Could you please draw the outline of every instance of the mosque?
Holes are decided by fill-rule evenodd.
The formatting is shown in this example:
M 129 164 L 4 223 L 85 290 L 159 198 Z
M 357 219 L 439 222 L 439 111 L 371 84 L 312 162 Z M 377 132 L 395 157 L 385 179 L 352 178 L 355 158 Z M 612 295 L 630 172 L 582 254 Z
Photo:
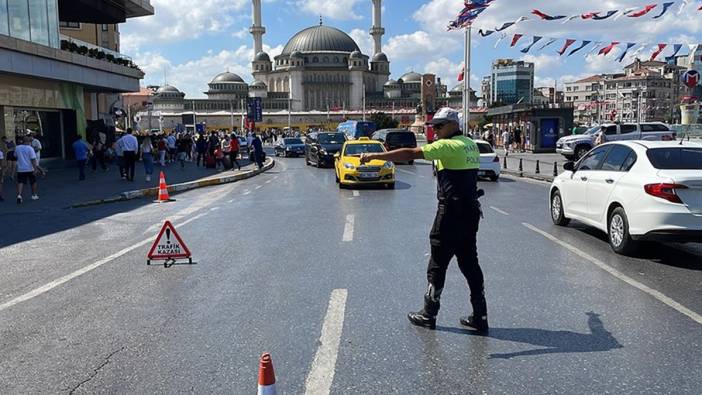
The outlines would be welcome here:
M 262 99 L 264 114 L 268 119 L 263 121 L 270 126 L 299 121 L 307 124 L 318 123 L 313 114 L 324 113 L 329 121 L 330 113 L 349 113 L 377 110 L 388 112 L 397 111 L 414 114 L 422 99 L 422 75 L 415 72 L 406 73 L 396 80 L 390 79 L 391 74 L 390 61 L 382 49 L 382 38 L 385 32 L 381 20 L 382 0 L 372 0 L 373 22 L 370 32 L 374 42 L 374 52 L 372 56 L 363 53 L 356 42 L 346 33 L 336 28 L 325 25 L 320 17 L 319 24 L 303 29 L 291 37 L 280 54 L 274 57 L 263 51 L 263 39 L 266 29 L 262 23 L 262 0 L 252 0 L 253 10 L 252 14 L 253 24 L 249 30 L 253 38 L 254 56 L 251 64 L 252 82 L 248 83 L 239 75 L 226 71 L 219 74 L 212 79 L 205 94 L 208 99 L 187 99 L 184 94 L 175 87 L 168 85 L 158 87 L 153 97 L 153 109 L 171 118 L 170 123 L 178 123 L 176 118 L 182 113 L 193 112 L 218 124 L 235 125 L 234 115 L 240 115 L 248 97 L 258 97 Z M 433 85 L 439 105 L 461 106 L 462 96 L 461 85 L 447 93 L 447 87 L 438 80 Z M 407 116 L 407 123 L 415 119 Z M 297 114 L 294 121 L 291 114 Z

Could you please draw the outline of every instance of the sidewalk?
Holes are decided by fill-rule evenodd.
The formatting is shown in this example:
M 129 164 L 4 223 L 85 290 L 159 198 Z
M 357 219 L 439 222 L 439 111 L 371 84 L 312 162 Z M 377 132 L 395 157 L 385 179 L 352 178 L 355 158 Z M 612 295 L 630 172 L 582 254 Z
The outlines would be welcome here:
M 544 153 L 536 154 L 528 152 L 520 153 L 510 152 L 507 159 L 505 167 L 505 153 L 504 149 L 499 148 L 495 150 L 499 157 L 505 174 L 535 178 L 550 181 L 555 177 L 554 169 L 558 175 L 563 171 L 563 166 L 568 160 L 560 154 L 550 153 Z
M 38 177 L 39 195 L 40 199 L 34 202 L 30 198 L 31 194 L 29 189 L 25 186 L 23 205 L 16 204 L 16 185 L 6 176 L 2 195 L 6 200 L 0 203 L 0 215 L 27 212 L 39 212 L 66 208 L 73 205 L 86 202 L 119 197 L 124 192 L 150 188 L 159 188 L 159 172 L 164 171 L 168 185 L 207 179 L 214 176 L 229 177 L 257 168 L 246 159 L 240 161 L 243 170 L 219 171 L 196 166 L 195 163 L 186 162 L 185 170 L 181 170 L 179 163 L 172 163 L 162 168 L 157 164 L 151 182 L 146 182 L 143 163 L 137 161 L 134 182 L 130 182 L 120 178 L 118 166 L 114 165 L 109 167 L 107 173 L 98 168 L 97 172 L 93 173 L 91 169 L 86 170 L 86 181 L 78 181 L 78 172 L 76 168 L 50 170 L 44 178 Z

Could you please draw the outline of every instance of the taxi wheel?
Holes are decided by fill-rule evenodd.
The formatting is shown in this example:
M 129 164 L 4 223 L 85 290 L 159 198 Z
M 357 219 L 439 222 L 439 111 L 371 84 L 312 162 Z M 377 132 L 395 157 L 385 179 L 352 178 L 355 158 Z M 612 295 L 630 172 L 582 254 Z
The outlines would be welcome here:
M 395 189 L 396 184 L 394 182 L 392 183 L 386 184 L 386 188 L 391 190 Z
M 335 171 L 335 180 L 337 184 L 340 184 L 340 180 L 338 175 Z
M 411 160 L 407 163 L 410 165 L 414 165 L 414 160 Z

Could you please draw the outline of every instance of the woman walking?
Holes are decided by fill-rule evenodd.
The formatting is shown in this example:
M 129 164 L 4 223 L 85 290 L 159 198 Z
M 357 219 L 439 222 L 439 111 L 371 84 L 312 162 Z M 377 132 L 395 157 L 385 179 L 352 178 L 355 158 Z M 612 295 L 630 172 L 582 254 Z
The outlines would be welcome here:
M 146 136 L 143 141 L 140 148 L 142 154 L 142 158 L 145 172 L 145 178 L 146 182 L 150 182 L 154 171 L 154 159 L 153 154 L 154 150 L 152 141 L 150 136 Z
M 240 145 L 237 134 L 232 134 L 230 141 L 229 155 L 232 165 L 232 169 L 235 164 L 238 170 L 241 170 L 240 162 L 239 164 L 238 159 L 240 149 Z

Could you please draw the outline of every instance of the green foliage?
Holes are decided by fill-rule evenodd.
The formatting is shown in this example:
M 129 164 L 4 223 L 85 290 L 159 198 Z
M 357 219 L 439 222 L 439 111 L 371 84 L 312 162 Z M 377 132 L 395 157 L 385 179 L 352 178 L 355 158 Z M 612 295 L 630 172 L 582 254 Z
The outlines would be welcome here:
M 399 127 L 399 121 L 395 120 L 390 116 L 383 112 L 379 112 L 371 115 L 370 117 L 370 121 L 376 124 L 378 130 L 385 129 L 391 129 Z

